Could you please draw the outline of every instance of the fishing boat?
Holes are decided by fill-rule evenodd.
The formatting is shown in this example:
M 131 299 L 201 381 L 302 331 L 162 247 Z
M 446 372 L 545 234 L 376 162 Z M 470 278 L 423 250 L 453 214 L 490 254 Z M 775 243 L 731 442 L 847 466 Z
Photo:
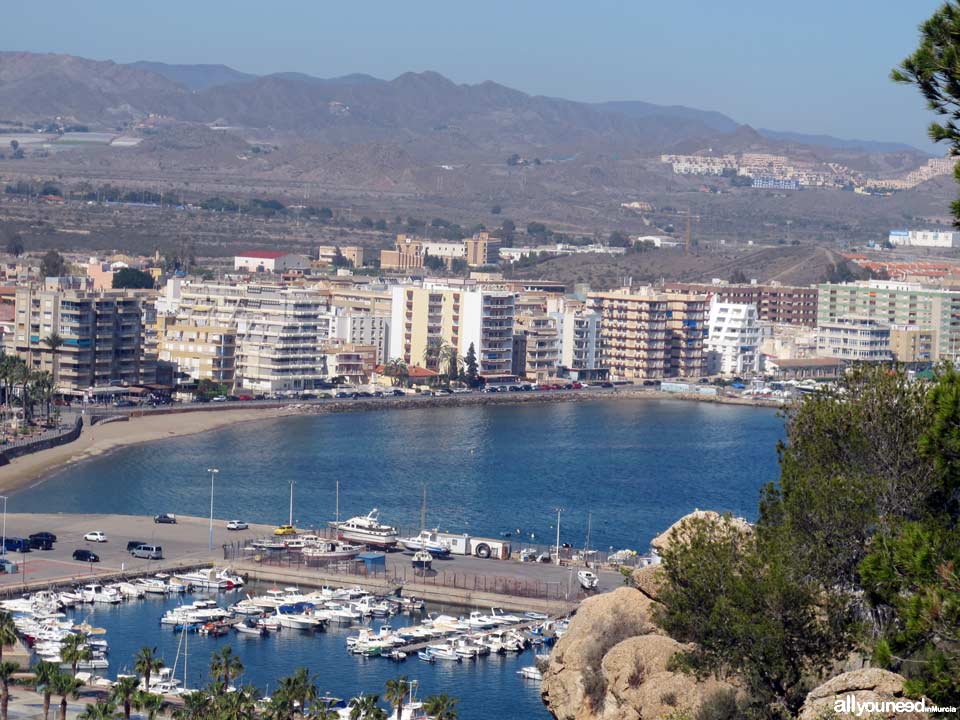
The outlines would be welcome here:
M 336 528 L 338 532 L 339 539 L 370 546 L 388 549 L 396 546 L 398 539 L 398 533 L 396 528 L 379 522 L 379 510 L 375 508 L 365 516 L 357 516 L 337 524 Z
M 305 545 L 301 552 L 308 565 L 315 563 L 337 562 L 354 558 L 361 552 L 363 546 L 336 541 L 319 540 L 312 544 Z
M 430 531 L 426 529 L 426 485 L 423 485 L 423 494 L 420 518 L 421 522 L 419 535 L 400 539 L 400 544 L 406 549 L 412 551 L 426 551 L 435 557 L 444 557 L 450 554 L 451 550 L 449 542 L 440 537 L 437 529 Z

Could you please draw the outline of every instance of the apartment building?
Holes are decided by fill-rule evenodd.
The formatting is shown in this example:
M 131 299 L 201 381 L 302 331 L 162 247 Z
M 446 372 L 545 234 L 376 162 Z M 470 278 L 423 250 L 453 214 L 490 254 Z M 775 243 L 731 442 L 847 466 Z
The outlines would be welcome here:
M 512 368 L 512 344 L 514 329 L 515 298 L 513 293 L 430 284 L 420 286 L 406 285 L 392 288 L 393 304 L 390 328 L 389 359 L 400 358 L 410 366 L 436 365 L 433 361 L 428 362 L 428 348 L 441 344 L 455 347 L 464 357 L 472 343 L 477 356 L 479 373 L 486 375 L 510 375 Z
M 144 374 L 144 332 L 140 297 L 126 291 L 93 292 L 73 290 L 39 290 L 29 287 L 18 287 L 15 296 L 15 330 L 6 338 L 7 352 L 23 358 L 31 369 L 50 372 L 60 392 L 81 392 L 91 387 L 152 382 L 156 379 Z M 54 351 L 43 341 L 52 335 L 59 335 L 63 344 Z
M 178 319 L 200 325 L 236 328 L 235 387 L 259 392 L 298 391 L 311 389 L 323 376 L 319 350 L 319 316 L 326 308 L 325 299 L 316 290 L 255 284 L 232 285 L 211 283 L 182 286 Z
M 910 326 L 903 326 L 895 325 L 890 327 L 890 348 L 893 358 L 898 362 L 909 364 L 927 364 L 932 362 L 935 356 L 935 336 L 933 332 L 914 325 Z
M 358 268 L 363 267 L 364 261 L 364 249 L 359 246 L 345 246 L 323 245 L 318 247 L 318 262 L 329 265 L 333 263 L 339 249 L 341 256 L 350 263 L 351 267 Z
M 235 326 L 214 324 L 200 324 L 200 318 L 190 317 L 181 320 L 169 318 L 167 322 L 161 321 L 162 330 L 158 345 L 158 356 L 161 361 L 175 364 L 179 372 L 186 374 L 192 382 L 207 380 L 233 387 L 235 379 L 237 335 Z
M 960 232 L 952 231 L 920 230 L 893 230 L 889 233 L 888 240 L 892 246 L 913 247 L 954 248 L 960 246 Z
M 666 283 L 663 288 L 665 292 L 696 293 L 705 293 L 724 303 L 751 304 L 757 308 L 759 321 L 777 324 L 785 324 L 815 327 L 817 323 L 818 287 L 783 286 L 776 284 L 732 284 L 716 281 L 712 283 Z
M 706 372 L 710 375 L 722 374 L 738 376 L 758 373 L 762 369 L 760 346 L 766 330 L 759 320 L 756 307 L 751 304 L 728 303 L 718 301 L 715 296 L 710 304 L 708 323 L 708 335 L 705 341 Z
M 705 335 L 707 295 L 657 292 L 651 286 L 588 294 L 589 307 L 601 316 L 601 361 L 615 378 L 627 380 L 670 377 L 699 377 L 704 371 L 703 339 Z
M 321 338 L 325 337 L 330 343 L 373 347 L 373 365 L 387 362 L 389 349 L 390 317 L 346 310 L 332 306 L 325 314 L 328 322 L 325 332 L 320 333 Z M 325 322 L 323 317 L 321 323 Z
M 873 280 L 842 284 L 824 284 L 819 286 L 818 305 L 818 328 L 845 317 L 856 317 L 876 320 L 888 326 L 913 326 L 934 333 L 933 360 L 957 358 L 960 353 L 960 290 L 931 289 L 918 284 Z
M 481 232 L 463 241 L 464 253 L 467 263 L 471 267 L 477 267 L 498 264 L 499 258 L 500 239 L 492 238 L 488 232 Z
M 395 250 L 380 250 L 380 269 L 385 270 L 406 270 L 423 268 L 424 250 L 422 240 L 401 233 L 396 237 Z
M 559 364 L 561 372 L 575 379 L 593 379 L 603 374 L 600 356 L 600 314 L 587 308 L 584 302 L 561 299 L 556 302 L 551 302 L 548 307 L 550 316 L 555 319 L 560 343 L 560 355 Z
M 560 358 L 560 339 L 556 318 L 544 313 L 529 313 L 516 315 L 513 342 L 512 374 L 528 380 L 539 382 L 556 376 Z
M 234 257 L 234 270 L 251 273 L 280 273 L 292 270 L 302 270 L 310 268 L 310 262 L 306 257 L 298 254 L 293 254 L 282 251 L 250 251 Z
M 838 318 L 818 326 L 817 337 L 817 351 L 819 357 L 839 359 L 852 362 L 889 362 L 892 358 L 890 340 L 890 326 L 873 318 L 851 316 Z

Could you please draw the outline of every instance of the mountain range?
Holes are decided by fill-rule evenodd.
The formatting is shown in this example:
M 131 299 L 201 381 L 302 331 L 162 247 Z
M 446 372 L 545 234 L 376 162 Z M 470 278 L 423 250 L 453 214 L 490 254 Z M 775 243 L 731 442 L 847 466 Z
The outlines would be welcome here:
M 265 136 L 280 134 L 337 146 L 371 142 L 412 143 L 431 147 L 512 151 L 525 154 L 561 157 L 582 153 L 663 152 L 678 147 L 738 147 L 747 136 L 755 149 L 779 151 L 786 147 L 802 146 L 809 151 L 861 153 L 924 153 L 906 144 L 842 139 L 821 135 L 750 129 L 722 113 L 681 106 L 664 106 L 638 101 L 618 101 L 593 104 L 527 94 L 490 81 L 473 85 L 457 84 L 435 72 L 405 73 L 389 81 L 359 74 L 327 79 L 292 72 L 255 76 L 221 65 L 176 65 L 144 61 L 128 64 L 91 60 L 70 55 L 0 52 L 0 119 L 36 122 L 58 117 L 95 127 L 119 127 L 152 115 L 180 121 L 246 128 Z

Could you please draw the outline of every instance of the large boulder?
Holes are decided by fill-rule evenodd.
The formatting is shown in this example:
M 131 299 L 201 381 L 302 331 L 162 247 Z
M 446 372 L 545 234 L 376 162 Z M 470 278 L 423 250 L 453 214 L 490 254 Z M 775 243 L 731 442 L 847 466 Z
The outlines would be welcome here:
M 714 511 L 704 511 L 697 509 L 681 518 L 665 531 L 651 540 L 651 546 L 661 552 L 668 548 L 674 541 L 685 537 L 685 526 L 690 520 L 701 519 L 716 523 L 726 522 L 731 523 L 734 528 L 739 530 L 745 534 L 752 532 L 750 524 L 742 518 L 738 518 L 727 515 L 722 515 Z
M 660 632 L 652 622 L 651 613 L 656 604 L 649 596 L 633 588 L 622 588 L 584 600 L 567 631 L 554 647 L 541 687 L 543 700 L 555 717 L 564 720 L 643 720 L 660 717 L 677 709 L 696 709 L 707 695 L 727 685 L 715 681 L 699 682 L 695 678 L 668 670 L 670 658 L 683 647 Z
M 819 720 L 823 717 L 851 718 L 857 717 L 856 712 L 838 711 L 837 702 L 852 698 L 859 703 L 875 703 L 904 701 L 908 700 L 903 693 L 904 677 L 889 671 L 875 668 L 868 668 L 844 673 L 830 679 L 813 690 L 809 693 L 799 716 L 799 720 Z M 881 713 L 874 710 L 862 713 L 859 717 L 865 717 L 902 720 L 929 717 L 926 713 L 914 712 L 910 713 L 892 712 Z
M 634 570 L 631 575 L 631 584 L 646 596 L 652 600 L 657 600 L 664 579 L 661 565 L 648 565 Z

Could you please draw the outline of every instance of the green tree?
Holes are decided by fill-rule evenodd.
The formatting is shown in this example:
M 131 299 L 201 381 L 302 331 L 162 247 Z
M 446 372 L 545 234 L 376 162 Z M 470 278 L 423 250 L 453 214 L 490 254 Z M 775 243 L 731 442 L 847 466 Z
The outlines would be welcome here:
M 379 705 L 379 695 L 371 694 L 364 694 L 350 699 L 350 720 L 386 720 L 387 715 Z
M 48 250 L 41 259 L 40 270 L 41 277 L 61 277 L 67 275 L 67 264 L 61 254 L 54 250 Z
M 335 253 L 331 263 L 332 267 L 338 269 L 340 268 L 351 267 L 352 263 L 345 257 L 338 246 L 335 249 Z
M 4 611 L 0 611 L 0 662 L 3 662 L 3 652 L 4 648 L 14 645 L 17 641 L 17 630 L 10 612 Z
M 920 28 L 920 43 L 916 51 L 904 60 L 891 74 L 893 81 L 916 85 L 932 111 L 941 116 L 942 121 L 930 123 L 928 133 L 933 142 L 947 142 L 951 147 L 951 154 L 957 154 L 960 149 L 960 7 L 955 0 L 948 0 Z M 956 199 L 951 206 L 956 224 L 960 223 L 960 199 Z M 960 182 L 960 165 L 954 167 L 954 177 Z
M 153 276 L 146 272 L 133 268 L 119 268 L 113 275 L 112 280 L 112 289 L 153 289 L 155 284 Z
M 237 677 L 243 672 L 244 668 L 243 664 L 239 657 L 233 651 L 232 646 L 226 645 L 218 651 L 214 653 L 211 659 L 210 672 L 211 676 L 221 679 L 225 686 L 229 686 L 231 679 Z
M 68 697 L 76 697 L 79 690 L 83 685 L 83 682 L 63 672 L 56 675 L 52 682 L 54 693 L 60 697 L 59 708 L 59 720 L 66 720 L 67 710 L 67 703 Z
M 740 269 L 736 269 L 732 274 L 729 281 L 732 284 L 743 284 L 748 282 L 748 279 L 745 273 Z
M 59 351 L 64 343 L 64 339 L 55 330 L 42 339 L 43 344 L 47 346 L 51 352 L 52 366 L 52 377 L 55 384 L 59 382 Z
M 464 375 L 464 379 L 469 387 L 477 387 L 480 382 L 476 352 L 473 341 L 469 346 L 464 360 L 465 366 Z
M 129 720 L 130 718 L 132 707 L 137 695 L 139 686 L 139 678 L 134 676 L 127 676 L 119 678 L 111 690 L 110 697 L 111 701 L 122 706 L 124 719 Z
M 455 708 L 459 700 L 446 694 L 439 694 L 426 697 L 423 704 L 424 712 L 436 720 L 457 720 L 458 714 Z
M 49 720 L 49 713 L 51 700 L 54 689 L 53 685 L 56 677 L 60 672 L 59 668 L 56 664 L 45 661 L 40 661 L 33 668 L 35 687 L 37 691 L 42 694 L 43 702 L 43 714 L 44 720 Z
M 150 691 L 150 682 L 152 674 L 164 666 L 164 662 L 162 658 L 158 656 L 156 647 L 143 646 L 136 654 L 134 658 L 134 672 L 143 677 L 143 686 L 146 691 Z
M 22 237 L 17 233 L 9 233 L 5 246 L 6 252 L 13 255 L 18 258 L 22 255 L 25 249 Z
M 8 661 L 4 661 L 0 663 L 0 720 L 7 720 L 8 716 L 9 694 L 9 689 L 10 685 L 13 681 L 13 675 L 20 670 L 18 663 Z
M 391 384 L 395 386 L 404 384 L 409 376 L 409 371 L 406 363 L 400 358 L 395 358 L 388 361 L 384 367 L 384 374 L 391 378 Z
M 392 706 L 396 708 L 396 718 L 402 718 L 405 700 L 411 689 L 411 683 L 406 675 L 388 680 L 386 684 L 386 691 L 383 698 Z
M 62 641 L 60 655 L 62 660 L 71 666 L 71 675 L 75 677 L 79 663 L 89 660 L 92 656 L 92 652 L 90 648 L 87 644 L 87 637 L 82 633 L 76 633 L 68 636 Z
M 112 702 L 108 700 L 98 699 L 92 704 L 86 706 L 82 713 L 78 716 L 79 720 L 113 720 L 116 716 L 116 705 Z
M 154 720 L 162 709 L 164 704 L 164 700 L 162 696 L 158 694 L 142 691 L 138 691 L 134 698 L 133 704 L 136 709 L 146 716 L 148 720 Z
M 429 339 L 424 347 L 423 356 L 424 367 L 437 371 L 439 364 L 441 355 L 445 344 L 441 338 L 434 337 Z
M 200 690 L 196 690 L 182 696 L 183 704 L 172 713 L 177 720 L 205 720 L 212 714 L 213 706 L 213 702 L 211 696 L 206 692 Z

